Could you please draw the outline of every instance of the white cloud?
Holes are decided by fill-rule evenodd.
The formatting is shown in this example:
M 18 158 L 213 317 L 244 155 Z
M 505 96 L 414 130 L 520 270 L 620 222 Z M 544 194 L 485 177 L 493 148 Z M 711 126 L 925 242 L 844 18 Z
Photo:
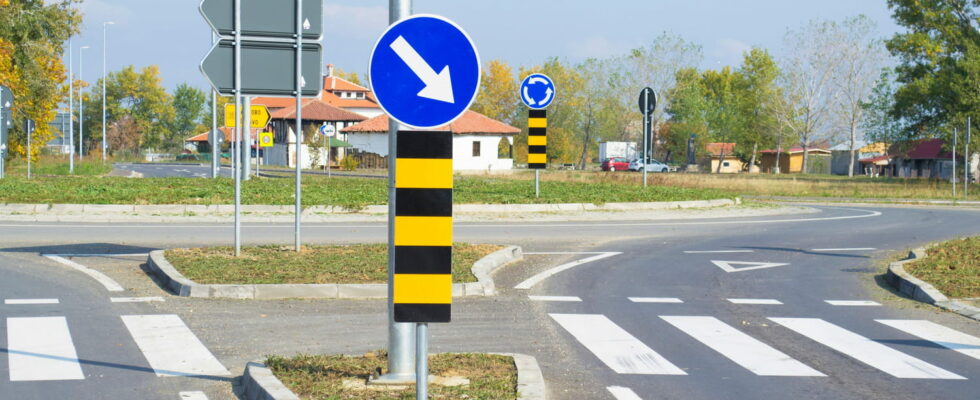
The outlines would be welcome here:
M 623 53 L 629 48 L 623 42 L 613 41 L 600 36 L 593 36 L 591 37 L 576 41 L 567 45 L 569 55 L 576 58 L 603 58 Z
M 87 0 L 79 4 L 78 9 L 81 13 L 83 17 L 83 21 L 86 25 L 93 26 L 98 25 L 101 29 L 101 24 L 106 21 L 112 21 L 116 24 L 124 25 L 128 23 L 132 15 L 132 11 L 127 6 L 120 3 L 114 4 L 104 0 Z
M 725 38 L 716 41 L 709 52 L 709 56 L 705 61 L 710 69 L 719 66 L 728 65 L 735 66 L 740 64 L 744 53 L 750 50 L 751 46 L 741 41 L 730 38 Z

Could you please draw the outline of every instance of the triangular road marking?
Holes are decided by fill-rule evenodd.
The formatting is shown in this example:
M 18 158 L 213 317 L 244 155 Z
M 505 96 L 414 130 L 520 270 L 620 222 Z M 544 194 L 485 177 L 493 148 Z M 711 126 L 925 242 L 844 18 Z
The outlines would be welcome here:
M 711 262 L 723 270 L 730 273 L 751 270 L 770 268 L 789 265 L 789 263 L 752 262 L 728 261 L 720 261 L 712 260 Z M 736 267 L 733 265 L 747 265 L 744 267 Z

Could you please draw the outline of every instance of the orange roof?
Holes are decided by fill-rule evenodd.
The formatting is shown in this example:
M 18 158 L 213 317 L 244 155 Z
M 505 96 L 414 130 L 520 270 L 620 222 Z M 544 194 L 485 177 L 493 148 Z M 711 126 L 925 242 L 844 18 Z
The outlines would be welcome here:
M 296 101 L 294 97 L 256 97 L 251 100 L 251 104 L 258 105 L 264 105 L 270 108 L 277 108 L 294 107 Z M 302 99 L 303 103 L 307 103 L 314 99 Z
M 713 156 L 719 156 L 723 153 L 726 155 L 730 155 L 733 153 L 736 143 L 705 143 L 705 150 Z
M 358 114 L 344 110 L 315 99 L 312 99 L 302 106 L 302 118 L 305 120 L 328 121 L 364 121 L 366 118 Z M 294 119 L 296 114 L 295 111 L 295 104 L 275 111 L 271 114 L 271 119 Z
M 210 142 L 210 131 L 208 131 L 203 133 L 199 134 L 185 140 L 185 142 Z M 221 127 L 217 128 L 223 133 L 225 143 L 226 142 L 231 142 L 232 138 L 233 128 L 227 127 Z M 251 137 L 254 141 L 257 135 L 257 129 L 251 129 Z
M 517 134 L 521 132 L 519 129 L 476 112 L 467 110 L 464 114 L 448 126 L 443 126 L 435 129 L 440 130 L 449 130 L 455 134 Z M 387 114 L 382 114 L 355 125 L 342 129 L 341 132 L 346 133 L 386 133 L 388 130 L 389 122 Z
M 328 76 L 324 78 L 324 91 L 348 91 L 367 92 L 369 89 L 336 76 Z
M 335 107 L 346 108 L 381 108 L 373 99 L 373 96 L 369 91 L 364 99 L 341 98 L 333 93 L 326 91 L 321 92 L 320 100 Z

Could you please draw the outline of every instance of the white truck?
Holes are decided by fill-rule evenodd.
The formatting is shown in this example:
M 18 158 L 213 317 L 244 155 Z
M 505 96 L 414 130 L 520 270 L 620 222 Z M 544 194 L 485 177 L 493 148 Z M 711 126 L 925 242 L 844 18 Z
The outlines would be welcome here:
M 631 160 L 637 157 L 637 147 L 635 143 L 629 142 L 599 142 L 599 162 L 614 157 L 622 157 Z

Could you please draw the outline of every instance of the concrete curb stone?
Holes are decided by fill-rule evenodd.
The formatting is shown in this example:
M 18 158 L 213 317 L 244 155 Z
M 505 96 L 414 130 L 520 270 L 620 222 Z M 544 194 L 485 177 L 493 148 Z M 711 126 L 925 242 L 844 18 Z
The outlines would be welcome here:
M 912 249 L 906 259 L 890 263 L 884 279 L 901 293 L 918 301 L 934 305 L 943 309 L 980 321 L 980 309 L 958 301 L 950 299 L 930 284 L 917 278 L 905 271 L 904 264 L 923 259 L 927 257 L 926 247 Z
M 265 364 L 260 361 L 248 362 L 243 375 L 244 399 L 249 400 L 299 400 L 298 396 L 293 393 L 277 378 Z M 546 400 L 546 390 L 544 378 L 536 359 L 532 356 L 514 353 L 489 353 L 512 357 L 517 370 L 518 380 L 517 384 L 518 400 Z
M 163 249 L 149 252 L 147 264 L 149 271 L 160 280 L 162 285 L 176 295 L 186 297 L 246 299 L 327 298 L 352 299 L 383 299 L 388 297 L 388 284 L 259 284 L 249 285 L 227 284 L 200 284 L 192 281 L 181 274 L 165 259 Z M 523 258 L 522 248 L 516 246 L 509 246 L 488 255 L 474 263 L 472 269 L 479 282 L 453 284 L 453 297 L 474 296 L 492 296 L 496 294 L 495 285 L 490 275 L 500 267 Z

